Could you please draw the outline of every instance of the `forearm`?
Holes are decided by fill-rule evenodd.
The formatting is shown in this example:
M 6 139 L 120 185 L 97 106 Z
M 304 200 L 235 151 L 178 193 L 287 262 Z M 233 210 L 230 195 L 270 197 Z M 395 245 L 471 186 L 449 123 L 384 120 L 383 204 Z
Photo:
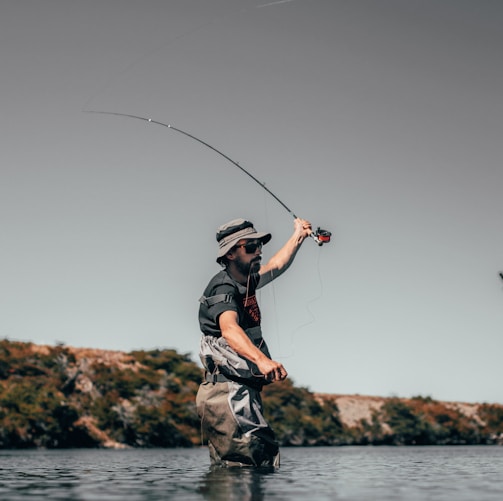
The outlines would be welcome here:
M 260 273 L 261 277 L 261 282 L 260 287 L 281 275 L 283 273 L 289 268 L 293 261 L 304 240 L 311 233 L 311 225 L 306 221 L 300 219 L 296 219 L 293 233 L 291 236 L 283 246 L 265 265 L 261 267 Z
M 222 330 L 222 335 L 229 345 L 237 354 L 255 364 L 258 365 L 268 359 L 252 342 L 241 327 L 237 325 L 231 325 Z
M 256 376 L 262 375 L 269 381 L 279 381 L 285 379 L 288 374 L 282 364 L 271 359 L 263 353 L 252 342 L 237 322 L 237 313 L 229 310 L 221 314 L 219 321 L 222 335 L 232 349 L 240 356 L 255 364 L 258 368 L 260 374 L 256 374 Z
M 293 262 L 296 255 L 302 244 L 304 237 L 295 232 L 287 241 L 281 249 L 277 253 L 273 255 L 265 266 L 266 271 L 272 271 L 276 277 L 278 276 L 288 269 Z

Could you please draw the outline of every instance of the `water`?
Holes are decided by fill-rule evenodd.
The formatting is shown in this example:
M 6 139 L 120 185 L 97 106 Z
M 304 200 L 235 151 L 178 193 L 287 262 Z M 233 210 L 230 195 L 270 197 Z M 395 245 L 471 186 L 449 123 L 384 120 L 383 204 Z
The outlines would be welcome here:
M 0 451 L 0 497 L 1 501 L 34 500 L 155 501 L 166 500 L 237 500 L 242 501 L 285 500 L 391 501 L 395 500 L 468 501 L 503 500 L 503 447 L 493 446 L 454 447 L 351 447 L 283 448 L 281 469 L 274 471 L 260 471 L 249 469 L 210 470 L 207 450 L 203 448 L 192 449 L 102 450 Z

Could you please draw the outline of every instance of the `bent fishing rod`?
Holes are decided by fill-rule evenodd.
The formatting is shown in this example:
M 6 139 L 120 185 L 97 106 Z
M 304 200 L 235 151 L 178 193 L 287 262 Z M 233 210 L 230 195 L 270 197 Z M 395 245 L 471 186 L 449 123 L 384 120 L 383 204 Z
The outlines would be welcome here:
M 168 124 L 145 117 L 136 115 L 116 112 L 95 110 L 83 110 L 84 112 L 89 113 L 101 114 L 108 115 L 125 117 L 135 119 L 165 127 L 188 137 L 207 147 L 223 157 L 239 169 L 253 180 L 275 199 L 284 209 L 296 219 L 298 219 L 294 212 L 271 191 L 264 183 L 260 181 L 245 168 L 218 149 L 201 139 L 189 133 L 170 124 Z M 331 239 L 331 232 L 318 227 L 315 232 L 314 229 L 309 236 L 321 247 L 324 243 L 329 243 Z

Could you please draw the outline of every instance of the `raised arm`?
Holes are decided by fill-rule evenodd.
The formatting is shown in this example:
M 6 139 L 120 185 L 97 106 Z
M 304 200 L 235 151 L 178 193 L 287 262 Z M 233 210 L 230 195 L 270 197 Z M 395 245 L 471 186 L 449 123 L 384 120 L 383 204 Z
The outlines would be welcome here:
M 263 286 L 275 279 L 287 270 L 292 263 L 305 238 L 311 234 L 312 230 L 311 223 L 302 219 L 298 218 L 294 220 L 294 230 L 292 235 L 278 252 L 272 256 L 270 260 L 266 264 L 262 265 L 259 271 L 260 277 L 259 287 Z

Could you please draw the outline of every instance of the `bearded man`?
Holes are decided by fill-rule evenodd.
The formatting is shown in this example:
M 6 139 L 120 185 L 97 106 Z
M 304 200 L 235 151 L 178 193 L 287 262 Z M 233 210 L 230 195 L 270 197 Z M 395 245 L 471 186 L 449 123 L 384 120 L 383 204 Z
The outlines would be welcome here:
M 204 433 L 207 437 L 211 463 L 220 466 L 279 466 L 279 447 L 273 431 L 264 418 L 260 392 L 264 385 L 283 380 L 289 375 L 283 365 L 272 359 L 261 332 L 261 315 L 255 292 L 274 280 L 287 270 L 292 263 L 302 243 L 312 232 L 311 223 L 296 217 L 293 233 L 281 249 L 268 260 L 266 264 L 261 264 L 262 246 L 270 241 L 271 233 L 258 233 L 251 222 L 244 219 L 235 219 L 219 227 L 216 236 L 218 247 L 217 261 L 223 269 L 211 279 L 200 300 L 199 319 L 202 336 L 200 347 L 200 357 L 205 370 L 205 377 L 198 391 L 196 402 Z

